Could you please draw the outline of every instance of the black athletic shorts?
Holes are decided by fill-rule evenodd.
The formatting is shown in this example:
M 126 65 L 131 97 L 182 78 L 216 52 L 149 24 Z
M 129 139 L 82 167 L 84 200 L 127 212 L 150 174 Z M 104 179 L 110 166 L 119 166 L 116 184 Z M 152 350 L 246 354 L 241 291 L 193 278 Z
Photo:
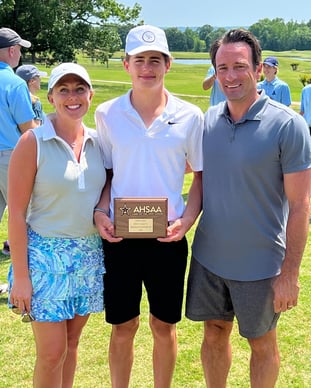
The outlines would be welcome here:
M 145 287 L 149 303 L 150 313 L 160 320 L 169 323 L 180 322 L 184 290 L 184 284 L 187 261 L 188 247 L 185 236 L 181 241 L 166 243 L 160 242 L 155 239 L 125 239 L 118 243 L 110 243 L 104 240 L 105 267 L 106 271 L 104 278 L 104 297 L 106 321 L 112 324 L 120 324 L 137 317 L 140 313 L 140 307 L 143 284 Z

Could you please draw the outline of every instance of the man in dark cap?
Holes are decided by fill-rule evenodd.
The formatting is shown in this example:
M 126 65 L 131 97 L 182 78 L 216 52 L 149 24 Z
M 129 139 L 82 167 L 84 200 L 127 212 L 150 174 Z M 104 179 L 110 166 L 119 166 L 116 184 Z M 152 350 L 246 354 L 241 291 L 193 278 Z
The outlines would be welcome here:
M 26 48 L 30 48 L 32 43 L 28 41 L 23 39 L 13 30 L 12 29 L 4 27 L 0 29 L 0 48 L 4 48 L 12 46 L 19 45 Z
M 277 58 L 272 56 L 266 58 L 263 62 L 263 72 L 265 79 L 257 84 L 259 90 L 263 89 L 268 96 L 273 100 L 277 101 L 287 106 L 291 106 L 291 99 L 290 90 L 288 84 L 277 77 L 277 75 L 279 64 Z
M 21 55 L 21 47 L 29 48 L 31 44 L 30 42 L 21 38 L 14 30 L 5 27 L 0 29 L 0 220 L 1 220 L 7 204 L 7 172 L 10 156 L 21 134 L 27 130 L 38 126 L 33 119 L 34 115 L 30 96 L 26 82 L 16 75 L 13 70 L 18 65 Z M 10 254 L 8 241 L 5 240 L 2 253 L 8 255 Z

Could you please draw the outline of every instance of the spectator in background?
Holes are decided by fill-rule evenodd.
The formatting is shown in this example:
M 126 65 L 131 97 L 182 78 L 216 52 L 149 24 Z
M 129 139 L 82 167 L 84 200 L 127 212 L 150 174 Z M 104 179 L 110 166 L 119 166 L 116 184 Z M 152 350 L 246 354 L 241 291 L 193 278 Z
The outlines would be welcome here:
M 206 77 L 203 81 L 202 86 L 204 90 L 208 90 L 208 89 L 212 88 L 210 96 L 210 106 L 217 105 L 218 103 L 226 100 L 226 97 L 222 91 L 217 80 L 215 70 L 213 65 L 211 65 L 208 70 Z
M 36 127 L 37 123 L 34 120 L 34 115 L 29 91 L 24 81 L 14 73 L 13 69 L 17 67 L 21 56 L 21 47 L 28 48 L 32 45 L 30 42 L 21 38 L 15 31 L 8 28 L 1 28 L 0 31 L 0 220 L 1 220 L 7 204 L 7 171 L 11 153 L 15 146 L 21 134 L 27 130 Z M 6 240 L 3 245 L 2 253 L 6 255 L 10 255 L 9 243 Z
M 266 78 L 262 81 L 258 82 L 257 87 L 260 90 L 265 90 L 266 95 L 268 95 L 271 99 L 279 102 L 287 106 L 291 106 L 291 99 L 290 90 L 288 84 L 277 77 L 278 69 L 278 65 L 279 67 L 278 61 L 276 57 L 270 56 L 265 59 L 263 63 L 263 73 Z
M 307 84 L 302 90 L 301 94 L 301 98 L 300 113 L 304 118 L 309 126 L 310 134 L 311 136 L 311 84 Z
M 16 71 L 17 75 L 26 81 L 30 94 L 33 109 L 35 116 L 34 121 L 39 125 L 43 124 L 44 119 L 44 115 L 42 109 L 42 105 L 39 98 L 35 94 L 40 90 L 41 84 L 41 77 L 46 77 L 48 73 L 39 71 L 37 67 L 33 65 L 23 65 L 18 67 Z

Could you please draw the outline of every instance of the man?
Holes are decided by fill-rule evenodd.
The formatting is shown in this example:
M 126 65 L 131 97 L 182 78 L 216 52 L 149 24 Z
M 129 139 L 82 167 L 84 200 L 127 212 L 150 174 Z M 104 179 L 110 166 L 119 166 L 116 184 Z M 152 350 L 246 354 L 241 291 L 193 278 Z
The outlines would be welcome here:
M 265 59 L 263 63 L 263 72 L 265 77 L 264 81 L 258 82 L 257 88 L 261 90 L 261 89 L 265 90 L 266 95 L 268 95 L 272 99 L 281 103 L 287 106 L 291 106 L 291 101 L 290 90 L 288 84 L 277 77 L 278 67 L 279 66 L 278 61 L 276 57 L 270 56 Z
M 147 292 L 150 309 L 149 320 L 154 342 L 153 357 L 154 386 L 158 388 L 170 387 L 175 365 L 177 349 L 176 324 L 181 318 L 185 270 L 188 250 L 185 235 L 194 222 L 200 211 L 201 203 L 193 204 L 192 198 L 201 194 L 195 192 L 201 187 L 203 114 L 199 108 L 172 95 L 164 88 L 164 78 L 171 65 L 171 57 L 164 31 L 153 26 L 144 25 L 133 28 L 128 34 L 126 41 L 124 67 L 131 77 L 132 89 L 125 95 L 102 104 L 96 110 L 95 116 L 100 142 L 103 149 L 106 168 L 112 171 L 111 194 L 108 185 L 94 214 L 94 219 L 104 241 L 106 275 L 104 280 L 105 284 L 105 298 L 106 319 L 112 326 L 109 357 L 112 387 L 128 387 L 133 360 L 133 343 L 139 324 L 140 305 L 143 283 Z M 114 237 L 114 217 L 113 200 L 118 197 L 160 197 L 168 198 L 168 218 L 167 237 L 157 238 L 122 239 Z M 184 173 L 188 162 L 193 172 L 193 179 L 186 208 L 182 196 Z
M 196 321 L 204 321 L 204 337 L 201 350 L 201 355 L 207 387 L 225 387 L 231 362 L 230 336 L 235 316 L 238 322 L 240 335 L 247 338 L 251 349 L 250 376 L 252 388 L 269 388 L 275 386 L 279 370 L 279 356 L 276 337 L 276 325 L 281 312 L 287 311 L 297 305 L 299 289 L 298 276 L 309 228 L 309 204 L 311 177 L 311 146 L 308 128 L 302 117 L 291 109 L 267 97 L 264 91 L 258 92 L 256 84 L 262 69 L 260 44 L 249 31 L 238 29 L 229 31 L 211 46 L 211 56 L 219 82 L 227 97 L 227 102 L 210 108 L 205 115 L 205 127 L 203 137 L 203 211 L 195 235 L 187 290 L 186 317 Z
M 302 90 L 301 95 L 300 114 L 304 117 L 309 127 L 310 133 L 311 136 L 311 84 L 307 84 Z
M 23 39 L 14 31 L 8 28 L 1 28 L 0 31 L 0 220 L 1 220 L 7 204 L 7 172 L 10 156 L 21 134 L 27 130 L 37 126 L 33 119 L 34 115 L 29 92 L 26 83 L 21 78 L 14 74 L 13 68 L 17 67 L 21 56 L 21 47 L 28 48 L 32 45 L 29 41 Z M 4 241 L 2 253 L 6 255 L 10 255 L 9 245 L 8 241 Z
M 208 90 L 208 89 L 212 88 L 210 96 L 210 106 L 216 105 L 220 102 L 225 101 L 226 97 L 219 86 L 219 84 L 217 80 L 214 67 L 213 68 L 213 65 L 209 67 L 206 77 L 203 81 L 202 86 L 204 90 Z

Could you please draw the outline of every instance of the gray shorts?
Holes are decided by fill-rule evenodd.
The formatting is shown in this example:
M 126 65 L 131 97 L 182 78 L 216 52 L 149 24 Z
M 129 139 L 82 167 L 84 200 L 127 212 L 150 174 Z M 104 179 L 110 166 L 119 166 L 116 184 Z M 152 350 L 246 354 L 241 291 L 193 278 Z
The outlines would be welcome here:
M 256 338 L 262 336 L 272 329 L 276 327 L 278 319 L 280 315 L 274 312 L 273 301 L 274 297 L 272 285 L 274 278 L 255 281 L 242 281 L 228 280 L 220 277 L 210 272 L 192 257 L 189 274 L 187 287 L 186 306 L 186 317 L 194 321 L 218 320 L 231 321 L 236 317 L 238 323 L 240 335 L 246 338 Z

